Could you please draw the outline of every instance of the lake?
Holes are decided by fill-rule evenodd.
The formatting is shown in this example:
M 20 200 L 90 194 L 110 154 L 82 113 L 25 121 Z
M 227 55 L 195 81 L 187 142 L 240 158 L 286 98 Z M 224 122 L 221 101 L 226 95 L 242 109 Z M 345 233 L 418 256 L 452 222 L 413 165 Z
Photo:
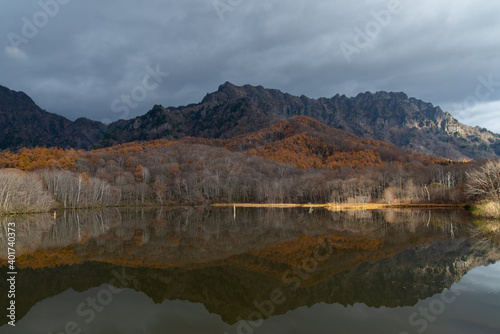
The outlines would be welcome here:
M 1 217 L 0 254 L 1 306 L 5 313 L 8 306 L 7 223 L 16 224 L 16 327 L 9 326 L 5 314 L 0 320 L 0 333 L 107 333 L 222 333 L 396 333 L 500 333 L 500 261 L 499 232 L 494 223 L 474 221 L 469 212 L 462 210 L 396 210 L 331 212 L 325 209 L 213 208 L 157 209 L 116 209 L 67 211 L 52 215 L 25 217 Z

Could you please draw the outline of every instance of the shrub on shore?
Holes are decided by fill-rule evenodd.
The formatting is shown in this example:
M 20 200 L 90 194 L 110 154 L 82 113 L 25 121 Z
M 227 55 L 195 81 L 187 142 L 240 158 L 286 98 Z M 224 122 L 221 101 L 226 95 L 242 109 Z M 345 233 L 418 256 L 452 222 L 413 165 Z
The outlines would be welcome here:
M 474 212 L 477 216 L 479 216 L 489 218 L 495 218 L 500 219 L 500 202 L 494 201 L 488 201 L 476 206 Z

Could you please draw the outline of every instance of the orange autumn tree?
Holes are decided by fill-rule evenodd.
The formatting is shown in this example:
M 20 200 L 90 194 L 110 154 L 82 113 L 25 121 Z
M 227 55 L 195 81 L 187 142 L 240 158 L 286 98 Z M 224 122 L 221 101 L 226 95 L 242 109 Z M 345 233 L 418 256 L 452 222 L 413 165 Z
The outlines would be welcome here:
M 135 181 L 139 183 L 142 183 L 144 180 L 143 170 L 143 166 L 142 165 L 138 165 L 134 172 Z
M 14 153 L 6 151 L 0 151 L 0 168 L 16 168 L 25 171 L 31 171 L 39 169 L 50 168 L 72 170 L 76 167 L 76 163 L 79 153 L 73 149 L 60 149 L 56 147 L 50 148 L 35 147 L 31 149 L 25 148 L 20 149 L 18 152 Z

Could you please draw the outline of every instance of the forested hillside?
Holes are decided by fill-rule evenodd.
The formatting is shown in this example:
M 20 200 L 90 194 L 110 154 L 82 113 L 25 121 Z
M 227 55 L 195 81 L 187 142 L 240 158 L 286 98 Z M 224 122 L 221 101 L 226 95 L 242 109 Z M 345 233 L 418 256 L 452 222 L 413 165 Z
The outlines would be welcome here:
M 378 161 L 365 167 L 348 164 L 340 168 L 302 168 L 298 165 L 288 164 L 255 155 L 261 145 L 244 152 L 234 152 L 222 147 L 193 143 L 188 139 L 176 141 L 161 140 L 129 143 L 92 151 L 49 149 L 44 148 L 24 149 L 16 153 L 3 152 L 0 156 L 0 184 L 17 185 L 6 189 L 0 195 L 1 211 L 22 211 L 47 210 L 58 207 L 82 207 L 128 205 L 202 204 L 218 202 L 297 203 L 357 203 L 376 202 L 393 204 L 401 202 L 410 203 L 464 203 L 465 172 L 470 165 L 459 164 L 431 163 L 431 157 L 420 161 Z M 49 195 L 43 204 L 36 201 L 45 193 Z M 34 182 L 29 188 L 21 185 Z M 314 152 L 309 160 L 317 159 Z
M 331 128 L 311 118 L 304 116 L 297 116 L 276 123 L 269 127 L 252 133 L 231 138 L 214 140 L 197 138 L 190 138 L 183 141 L 222 147 L 232 151 L 245 152 L 250 155 L 256 155 L 268 158 L 280 162 L 294 165 L 301 168 L 317 168 L 340 169 L 345 167 L 362 168 L 369 166 L 375 166 L 379 167 L 390 162 L 402 164 L 412 163 L 416 165 L 434 163 L 449 164 L 450 160 L 425 155 L 420 153 L 404 150 L 394 145 L 380 141 L 360 138 L 346 131 L 337 129 Z

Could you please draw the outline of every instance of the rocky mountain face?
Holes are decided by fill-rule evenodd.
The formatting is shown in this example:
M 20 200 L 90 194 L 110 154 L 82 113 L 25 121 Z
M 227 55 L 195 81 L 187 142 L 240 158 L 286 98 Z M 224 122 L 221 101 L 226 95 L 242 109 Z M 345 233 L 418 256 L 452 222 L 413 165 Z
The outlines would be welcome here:
M 0 149 L 12 149 L 36 146 L 54 146 L 79 148 L 102 147 L 137 140 L 151 140 L 161 138 L 173 139 L 191 137 L 226 139 L 258 131 L 285 119 L 297 116 L 308 116 L 331 127 L 347 131 L 363 138 L 381 140 L 403 148 L 454 160 L 494 158 L 500 156 L 500 136 L 485 129 L 461 124 L 448 113 L 433 105 L 407 96 L 403 93 L 363 93 L 351 98 L 339 95 L 329 98 L 310 99 L 305 96 L 298 97 L 273 89 L 266 89 L 261 86 L 236 86 L 226 81 L 216 92 L 209 94 L 199 103 L 186 106 L 165 108 L 157 104 L 146 114 L 127 121 L 118 121 L 107 126 L 101 123 L 83 119 L 72 122 L 62 117 L 42 110 L 24 93 L 12 91 L 0 85 L 0 119 L 3 129 L 0 133 Z
M 105 125 L 101 123 L 82 118 L 73 122 L 61 116 L 46 111 L 37 106 L 29 96 L 22 92 L 16 92 L 0 85 L 0 149 L 18 149 L 23 147 L 46 146 L 71 147 L 88 149 L 103 136 Z
M 487 130 L 462 124 L 440 108 L 400 93 L 379 92 L 374 94 L 367 92 L 351 98 L 338 95 L 331 98 L 310 99 L 305 96 L 296 97 L 278 90 L 247 85 L 239 87 L 227 82 L 220 86 L 217 92 L 207 94 L 201 103 L 177 108 L 164 108 L 158 105 L 146 114 L 124 123 L 112 125 L 101 145 L 107 145 L 125 141 L 164 138 L 179 138 L 187 136 L 211 138 L 229 138 L 259 130 L 281 120 L 300 115 L 311 117 L 334 128 L 345 130 L 363 138 L 381 140 L 406 149 L 410 149 L 427 154 L 432 154 L 454 160 L 494 158 L 500 155 L 500 136 Z

